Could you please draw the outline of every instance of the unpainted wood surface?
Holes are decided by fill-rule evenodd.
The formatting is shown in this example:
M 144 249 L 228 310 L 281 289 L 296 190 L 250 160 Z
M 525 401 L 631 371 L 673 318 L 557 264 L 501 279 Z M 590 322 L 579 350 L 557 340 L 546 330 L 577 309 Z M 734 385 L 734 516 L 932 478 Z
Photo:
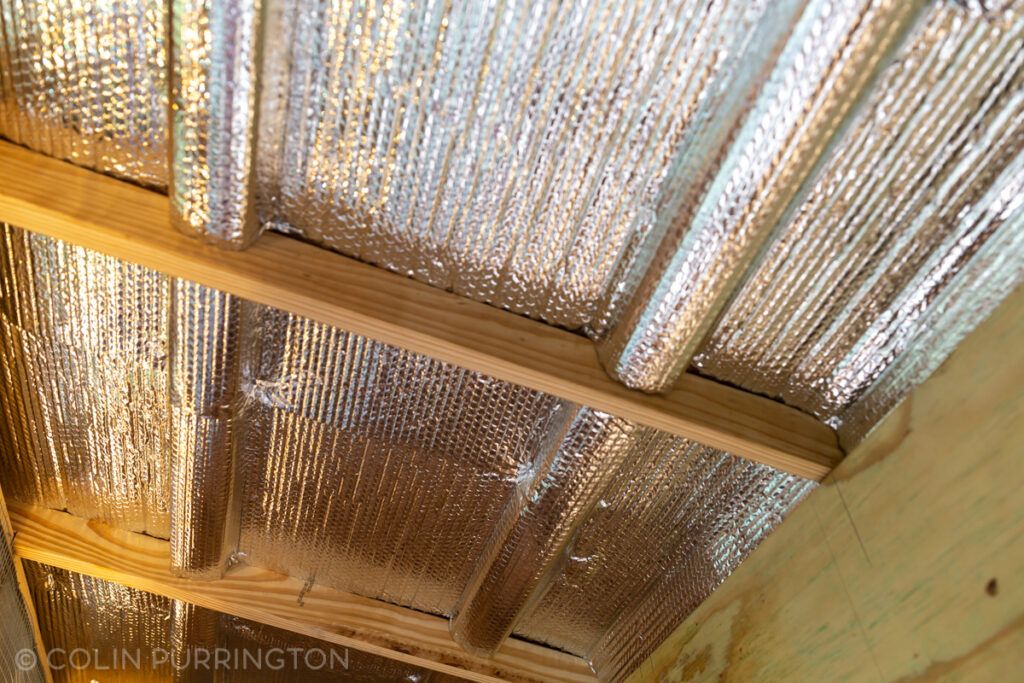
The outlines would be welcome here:
M 1024 680 L 1024 289 L 1019 289 L 954 352 L 944 365 L 893 412 L 664 644 L 632 675 L 631 681 L 847 681 L 946 680 L 993 681 Z
M 577 683 L 597 681 L 586 663 L 580 658 L 510 637 L 493 658 L 480 658 L 467 654 L 452 640 L 446 619 L 315 585 L 307 591 L 302 581 L 263 569 L 244 566 L 234 567 L 220 580 L 198 581 L 179 578 L 170 574 L 169 543 L 152 537 L 118 530 L 100 522 L 84 520 L 66 513 L 12 503 L 8 509 L 16 533 L 13 547 L 19 557 L 114 582 L 359 650 L 476 681 L 555 681 Z
M 365 336 L 673 433 L 819 481 L 842 457 L 834 431 L 808 415 L 774 401 L 686 373 L 672 393 L 661 397 L 629 390 L 603 372 L 591 342 L 585 337 L 440 290 L 276 233 L 267 233 L 245 252 L 229 252 L 205 245 L 172 229 L 165 196 L 0 141 L 0 221 L 37 232 L 291 312 Z

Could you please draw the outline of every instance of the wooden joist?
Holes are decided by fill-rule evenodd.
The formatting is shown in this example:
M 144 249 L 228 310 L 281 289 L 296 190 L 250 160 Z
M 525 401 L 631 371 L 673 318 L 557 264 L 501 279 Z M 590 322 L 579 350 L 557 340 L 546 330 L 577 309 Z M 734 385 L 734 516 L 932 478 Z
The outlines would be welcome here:
M 669 395 L 657 396 L 629 390 L 603 372 L 591 342 L 584 337 L 440 290 L 279 234 L 265 234 L 248 250 L 232 253 L 203 244 L 171 228 L 167 197 L 0 141 L 0 221 L 49 236 L 300 315 L 500 379 L 538 390 L 820 481 L 842 458 L 834 431 L 812 417 L 768 399 L 686 373 Z
M 302 581 L 260 568 L 236 565 L 221 580 L 201 581 L 178 578 L 170 573 L 169 544 L 164 540 L 116 529 L 100 522 L 89 521 L 61 512 L 10 503 L 9 510 L 15 532 L 14 549 L 18 557 L 110 581 L 312 637 L 338 645 L 477 681 L 542 681 L 580 683 L 597 681 L 587 664 L 578 657 L 509 637 L 493 658 L 479 658 L 466 653 L 451 638 L 447 619 L 316 585 L 308 590 Z
M 744 681 L 755 679 L 816 681 L 1009 680 L 1020 679 L 1024 639 L 1024 416 L 1024 287 L 1020 289 L 964 341 L 936 373 L 908 396 L 726 581 L 634 672 L 631 682 L 693 680 Z

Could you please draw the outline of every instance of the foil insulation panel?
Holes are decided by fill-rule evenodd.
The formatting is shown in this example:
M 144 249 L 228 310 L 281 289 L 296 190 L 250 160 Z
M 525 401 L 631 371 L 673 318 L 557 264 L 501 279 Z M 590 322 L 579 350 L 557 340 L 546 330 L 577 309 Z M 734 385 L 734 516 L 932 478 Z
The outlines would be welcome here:
M 39 654 L 35 645 L 33 633 L 19 587 L 11 547 L 5 532 L 0 537 L 0 613 L 5 617 L 0 625 L 0 679 L 14 683 L 43 683 L 44 677 L 39 664 Z
M 532 474 L 538 443 L 560 400 L 265 307 L 248 307 L 243 328 L 243 386 L 246 432 L 237 456 L 242 490 L 240 551 L 247 561 L 349 591 L 440 614 L 450 613 L 505 506 Z
M 603 681 L 621 680 L 638 667 L 675 628 L 713 592 L 816 485 L 812 482 L 689 441 L 644 428 L 635 434 L 634 454 L 605 490 L 589 515 L 582 520 L 572 544 L 565 551 L 559 572 L 516 630 L 521 635 L 584 654 Z
M 687 448 L 663 433 L 286 313 L 134 267 L 6 225 L 0 268 L 4 384 L 3 483 L 18 499 L 170 538 L 175 571 L 198 577 L 219 575 L 226 557 L 279 570 L 302 579 L 456 618 L 453 629 L 468 646 L 489 650 L 511 630 L 598 659 L 618 644 L 598 645 L 602 629 L 623 628 L 607 610 L 581 616 L 594 588 L 622 602 L 657 595 L 663 620 L 632 625 L 631 636 L 680 622 L 692 607 L 692 596 L 711 589 L 735 566 L 725 559 L 707 581 L 689 586 L 691 573 L 665 570 L 665 587 L 608 559 L 592 585 L 563 576 L 579 542 L 598 547 L 601 536 L 635 556 L 670 560 L 657 539 L 657 520 L 692 513 L 667 491 L 689 491 L 706 509 L 721 512 L 720 529 L 759 529 L 750 512 L 759 503 L 767 520 L 778 521 L 796 498 L 764 484 L 769 468 L 740 469 L 736 458 L 707 450 L 709 488 L 699 488 L 688 468 L 671 466 Z M 622 479 L 638 482 L 620 496 L 653 508 L 621 528 L 595 523 Z M 714 543 L 738 547 L 737 559 L 759 539 L 722 541 L 697 523 L 691 542 L 708 558 L 725 557 Z M 74 361 L 101 366 L 111 374 L 96 378 L 63 369 Z M 605 658 L 617 667 L 644 653 L 638 646 Z M 107 394 L 123 375 L 138 382 L 117 394 Z M 645 467 L 668 469 L 663 479 L 641 477 Z M 159 407 L 159 421 L 148 414 L 144 398 Z M 578 635 L 567 635 L 575 619 L 582 624 Z M 671 556 L 687 567 L 693 555 Z M 24 339 L 45 345 L 38 353 Z
M 161 275 L 84 249 L 0 224 L 0 355 L 3 377 L 0 388 L 2 484 L 8 498 L 71 512 L 85 518 L 101 518 L 121 528 L 167 537 L 170 531 L 169 492 L 171 465 L 167 446 L 169 281 Z
M 243 302 L 233 296 L 176 278 L 170 282 L 172 288 L 170 322 L 171 333 L 169 431 L 171 458 L 171 515 L 173 522 L 170 533 L 172 568 L 179 574 L 196 578 L 219 578 L 237 540 L 237 501 L 234 462 L 235 436 L 241 427 L 238 422 L 240 368 L 239 327 Z
M 260 0 L 174 0 L 171 27 L 170 115 L 171 119 L 170 194 L 173 219 L 180 228 L 230 248 L 243 248 L 258 236 L 259 229 L 252 200 L 252 169 L 257 127 L 257 82 L 262 24 Z
M 100 2 L 4 0 L 0 3 L 0 136 L 40 152 L 149 186 L 164 188 L 167 183 L 167 78 L 166 41 L 168 4 L 157 0 L 107 0 Z
M 24 562 L 27 582 L 34 602 L 42 638 L 50 658 L 55 683 L 93 683 L 101 679 L 105 683 L 165 683 L 173 678 L 170 663 L 171 600 L 114 583 L 33 562 Z
M 599 354 L 608 372 L 630 387 L 647 391 L 668 391 L 688 365 L 714 320 L 788 206 L 833 141 L 835 129 L 842 127 L 884 58 L 912 24 L 923 2 L 902 0 L 855 0 L 809 4 L 802 14 L 763 86 L 751 95 L 751 109 L 730 123 L 732 130 L 723 138 L 712 129 L 703 143 L 713 145 L 693 160 L 688 185 L 681 186 L 672 224 L 640 277 L 626 280 L 631 293 L 612 306 L 610 328 L 598 340 Z
M 350 649 L 73 572 L 31 562 L 26 564 L 28 582 L 39 617 L 41 632 L 55 666 L 52 671 L 56 683 L 132 682 L 227 683 L 234 681 L 281 683 L 289 681 L 342 681 L 358 683 L 447 683 L 463 680 L 385 658 Z M 37 679 L 7 678 L 12 681 Z
M 781 399 L 838 426 L 844 443 L 850 447 L 915 385 L 940 364 L 956 344 L 1024 279 L 1024 16 L 1024 3 L 1013 1 L 987 13 L 978 6 L 936 2 L 912 34 L 798 206 L 723 315 L 694 362 L 702 372 L 744 388 Z
M 592 326 L 600 300 L 620 286 L 620 274 L 643 253 L 657 222 L 674 206 L 677 187 L 688 174 L 682 153 L 722 111 L 740 106 L 748 92 L 737 84 L 755 83 L 799 12 L 798 2 L 639 2 L 327 3 L 304 0 L 267 0 L 267 54 L 261 81 L 261 129 L 257 167 L 261 218 L 274 226 L 341 252 L 470 297 L 569 328 Z
M 237 325 L 239 302 L 230 296 L 0 223 L 0 449 L 2 486 L 9 498 L 105 521 L 119 528 L 170 539 L 175 571 L 194 576 L 218 576 L 238 537 L 233 508 L 232 432 L 238 378 Z

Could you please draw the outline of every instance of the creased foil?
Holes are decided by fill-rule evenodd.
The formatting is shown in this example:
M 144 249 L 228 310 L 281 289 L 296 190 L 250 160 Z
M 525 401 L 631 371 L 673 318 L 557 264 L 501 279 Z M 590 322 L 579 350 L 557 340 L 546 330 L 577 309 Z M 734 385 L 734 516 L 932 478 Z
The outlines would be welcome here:
M 736 127 L 726 151 L 703 156 L 695 162 L 690 185 L 680 189 L 680 202 L 667 234 L 631 295 L 611 312 L 613 325 L 598 343 L 599 355 L 609 372 L 630 387 L 650 391 L 668 390 L 687 366 L 709 328 L 777 222 L 847 118 L 864 87 L 916 17 L 921 3 L 902 0 L 862 0 L 858 1 L 812 3 L 803 14 L 748 113 Z
M 556 576 L 516 628 L 519 635 L 584 655 L 604 681 L 620 680 L 631 672 L 715 589 L 815 486 L 812 482 L 658 431 L 641 427 L 633 433 L 629 456 L 586 516 L 580 520 L 572 542 L 565 548 Z
M 118 584 L 33 562 L 25 562 L 26 579 L 33 598 L 42 638 L 50 654 L 55 683 L 93 683 L 99 680 L 109 683 L 130 682 L 165 683 L 172 678 L 169 659 L 171 600 Z
M 559 400 L 266 307 L 251 306 L 245 318 L 243 354 L 246 436 L 238 454 L 243 490 L 240 551 L 249 562 L 350 591 L 441 614 L 449 614 L 506 503 L 530 474 L 537 441 Z
M 679 622 L 791 506 L 806 482 L 697 446 L 624 420 L 304 319 L 5 226 L 0 261 L 4 431 L 0 440 L 4 485 L 17 499 L 170 537 L 173 570 L 193 577 L 217 576 L 227 559 L 273 568 L 313 582 L 443 615 L 455 615 L 452 632 L 471 649 L 490 652 L 511 632 L 554 644 L 619 670 L 645 653 L 644 647 L 601 640 L 612 631 L 646 639 Z M 662 619 L 623 625 L 613 609 L 582 607 L 607 598 L 618 607 L 655 599 Z M 170 604 L 168 616 L 185 642 L 211 630 L 197 615 Z M 592 584 L 575 575 L 581 551 L 593 554 L 607 541 L 609 558 L 591 563 Z M 649 558 L 664 578 L 623 568 L 639 557 Z M 698 582 L 689 569 L 699 555 L 715 568 Z M 78 364 L 104 370 L 96 376 L 75 369 Z M 773 477 L 790 482 L 773 489 L 763 482 Z M 612 504 L 622 527 L 602 512 Z M 750 522 L 759 504 L 764 518 Z
M 174 0 L 172 6 L 170 99 L 171 109 L 170 197 L 174 222 L 184 231 L 199 235 L 226 247 L 238 249 L 246 246 L 258 236 L 259 228 L 252 200 L 252 169 L 256 142 L 257 110 L 257 78 L 262 37 L 261 0 Z
M 43 153 L 143 184 L 163 188 L 167 182 L 166 114 L 167 110 L 166 52 L 165 47 L 167 4 L 156 0 L 87 2 L 27 0 L 1 0 L 0 5 L 0 136 Z
M 54 680 L 60 683 L 130 682 L 225 683 L 232 681 L 271 683 L 290 681 L 347 681 L 359 683 L 450 683 L 461 679 L 343 647 L 69 571 L 31 562 L 26 563 L 28 581 L 39 618 L 41 634 L 52 654 Z M 9 678 L 13 681 L 40 681 L 36 678 Z
M 1016 2 L 989 13 L 948 3 L 936 3 L 909 39 L 801 203 L 726 312 L 695 361 L 701 371 L 753 391 L 780 398 L 838 426 L 846 446 L 852 445 L 895 403 L 942 362 L 954 346 L 1024 279 L 1024 34 L 1024 3 Z
M 769 36 L 785 36 L 799 2 L 626 2 L 324 3 L 307 0 L 268 0 L 267 56 L 262 77 L 260 153 L 258 167 L 261 218 L 280 230 L 292 231 L 328 247 L 455 292 L 562 326 L 579 328 L 590 324 L 599 300 L 618 285 L 618 272 L 643 252 L 642 246 L 688 168 L 680 168 L 680 156 L 720 100 L 736 99 L 735 80 L 746 80 L 771 49 Z
M 0 535 L 0 613 L 4 617 L 0 627 L 0 679 L 14 683 L 42 683 L 44 679 L 41 669 L 38 665 L 38 654 L 28 617 L 19 587 L 14 565 L 14 561 L 6 533 Z M 25 659 L 25 651 L 36 656 L 35 665 Z
M 172 283 L 172 334 L 170 416 L 172 465 L 171 490 L 171 514 L 174 521 L 170 534 L 172 567 L 177 573 L 195 578 L 218 578 L 237 541 L 237 517 L 234 470 L 234 435 L 245 426 L 237 424 L 236 413 L 238 396 L 240 357 L 238 344 L 241 301 L 230 295 L 176 278 Z
M 503 513 L 452 616 L 452 636 L 464 649 L 482 656 L 491 656 L 514 628 L 529 605 L 537 599 L 577 529 L 579 522 L 598 501 L 598 496 L 608 480 L 616 475 L 622 461 L 634 455 L 631 436 L 637 427 L 626 421 L 595 411 L 564 406 L 559 419 L 548 426 L 546 437 L 539 450 L 533 474 Z
M 68 511 L 84 518 L 101 518 L 119 527 L 168 537 L 170 527 L 168 496 L 171 467 L 167 446 L 168 379 L 167 375 L 169 283 L 166 278 L 145 269 L 5 225 L 0 225 L 0 367 L 3 377 L 0 387 L 2 484 L 10 499 Z

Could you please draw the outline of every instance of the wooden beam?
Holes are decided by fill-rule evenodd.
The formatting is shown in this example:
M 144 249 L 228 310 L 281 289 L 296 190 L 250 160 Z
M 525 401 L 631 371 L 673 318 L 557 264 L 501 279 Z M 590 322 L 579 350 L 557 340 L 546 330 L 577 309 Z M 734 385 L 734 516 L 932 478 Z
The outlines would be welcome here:
M 45 655 L 47 648 L 40 629 L 37 615 L 22 563 L 22 559 L 14 552 L 13 548 L 15 535 L 3 494 L 0 490 L 0 529 L 8 545 L 12 550 L 12 563 L 19 592 L 25 608 L 30 627 L 33 633 L 33 638 L 38 658 L 38 665 L 46 683 L 53 683 L 52 673 Z
M 747 680 L 868 681 L 957 679 L 987 681 L 1020 679 L 1024 641 L 1024 288 L 1020 288 L 984 323 L 968 337 L 935 374 L 911 394 L 739 568 L 634 672 L 631 681 Z
M 0 142 L 0 221 L 196 282 L 469 369 L 579 403 L 814 479 L 820 479 L 842 459 L 834 432 L 814 418 L 776 402 L 690 374 L 684 375 L 673 392 L 663 397 L 628 390 L 603 372 L 591 342 L 582 336 L 479 303 L 273 232 L 265 235 L 250 249 L 240 252 L 223 251 L 188 237 L 171 228 L 168 197 Z
M 86 520 L 61 512 L 11 503 L 9 510 L 15 533 L 14 550 L 18 557 L 117 583 L 355 649 L 475 681 L 556 681 L 578 683 L 597 681 L 587 664 L 581 658 L 513 638 L 507 639 L 493 659 L 469 656 L 452 640 L 447 619 L 316 585 L 307 590 L 302 581 L 260 568 L 240 566 L 230 569 L 222 579 L 210 581 L 187 580 L 170 574 L 169 542 L 144 535 L 118 530 L 100 522 Z

